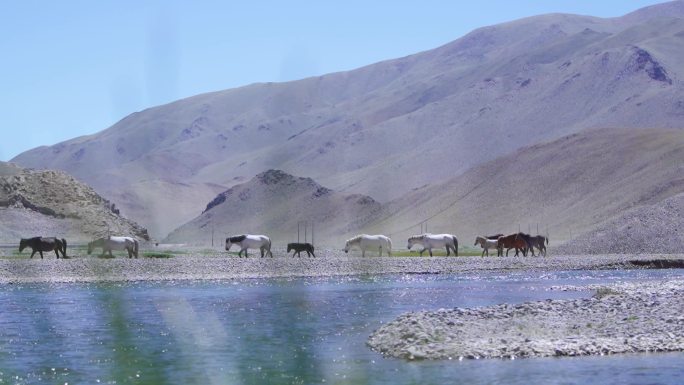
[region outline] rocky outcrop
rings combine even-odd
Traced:
[[[16,238],[17,234],[28,236],[49,234],[42,229],[53,231],[61,229],[61,233],[69,234],[70,238],[85,240],[93,237],[115,233],[129,234],[144,240],[150,240],[147,230],[136,223],[121,216],[114,204],[98,195],[93,189],[64,172],[51,170],[42,170],[22,169],[10,164],[4,164],[0,171],[0,215],[4,221],[0,231],[0,238],[7,240]]]

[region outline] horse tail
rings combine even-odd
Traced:
[[[456,258],[458,255],[458,242],[457,237],[452,235],[454,246],[454,251]]]
[[[67,243],[66,239],[63,238],[61,239],[62,243],[62,247],[63,257],[66,257],[67,247]]]
[[[546,245],[548,245],[549,241],[548,237],[543,238],[545,239]]]
[[[392,247],[392,243],[391,238],[387,237],[388,247],[388,256],[391,256]]]
[[[137,239],[133,239],[134,245],[134,254],[137,259],[139,255],[138,256],[139,247],[139,243]]]

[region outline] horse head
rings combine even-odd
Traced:
[[[349,252],[350,246],[350,241],[347,241],[345,244],[344,252],[347,253]]]
[[[229,251],[229,250],[232,245],[231,240],[230,242],[230,238],[226,238],[225,246],[225,250],[228,251]]]
[[[292,243],[288,243],[287,246],[287,251],[289,254],[290,250],[291,252],[293,248],[293,244]]]
[[[24,248],[28,246],[28,239],[21,238],[20,241],[19,250],[20,254],[22,252]]]

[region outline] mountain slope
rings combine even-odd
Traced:
[[[621,253],[682,253],[684,249],[684,194],[679,194],[651,205],[640,206],[622,213],[591,230],[562,245],[556,247],[558,251],[565,254],[598,254]]]
[[[348,231],[348,224],[358,218],[369,215],[380,209],[380,204],[367,196],[356,194],[343,194],[335,192],[318,184],[309,178],[296,177],[278,170],[269,170],[256,176],[247,182],[237,185],[218,195],[208,204],[202,214],[171,232],[164,242],[176,243],[211,244],[212,231],[216,241],[220,245],[227,235],[248,233],[269,235],[276,246],[285,248],[285,243],[297,240],[298,221],[314,222],[315,239],[322,240],[324,244],[332,244]],[[301,241],[304,242],[304,227],[302,226]],[[308,240],[312,239],[310,226],[308,232]]]
[[[382,210],[364,223],[362,227],[365,231],[391,233],[401,238],[420,231],[420,222],[427,219],[429,231],[448,232],[456,234],[467,244],[478,234],[511,233],[519,229],[532,232],[548,233],[554,244],[573,238],[626,211],[638,207],[656,204],[684,191],[684,130],[654,129],[598,129],[584,131],[550,142],[532,146],[474,168],[463,174],[437,185],[421,188],[383,206]]]
[[[22,153],[13,160],[24,166],[57,168],[68,171],[120,204],[126,215],[144,222],[158,236],[200,213],[202,204],[219,192],[273,166],[295,174],[311,177],[337,191],[364,193],[385,201],[402,196],[416,187],[448,179],[478,165],[535,143],[551,140],[591,127],[680,127],[684,111],[684,90],[680,79],[684,61],[684,8],[679,1],[646,8],[617,19],[556,14],[533,17],[475,30],[464,37],[436,49],[350,71],[284,83],[265,83],[200,95],[129,115],[113,126],[99,133]]]
[[[0,243],[13,243],[22,237],[55,235],[79,242],[89,241],[96,236],[105,236],[109,233],[133,235],[142,240],[150,240],[147,231],[136,223],[121,216],[115,205],[101,197],[91,188],[63,172],[49,170],[39,171],[24,169],[10,163],[0,162]]]

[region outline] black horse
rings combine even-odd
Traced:
[[[288,243],[287,247],[287,251],[288,253],[293,250],[295,251],[292,256],[294,257],[296,254],[299,258],[301,252],[305,250],[310,258],[311,256],[315,257],[314,251],[314,247],[312,244],[308,243]]]
[[[65,259],[66,257],[66,253],[67,243],[65,239],[60,239],[53,237],[35,237],[27,239],[22,238],[20,241],[19,250],[20,254],[25,247],[32,247],[31,259],[36,252],[40,252],[41,259],[43,259],[43,251],[54,251],[58,259],[60,258],[59,253],[60,251]]]

